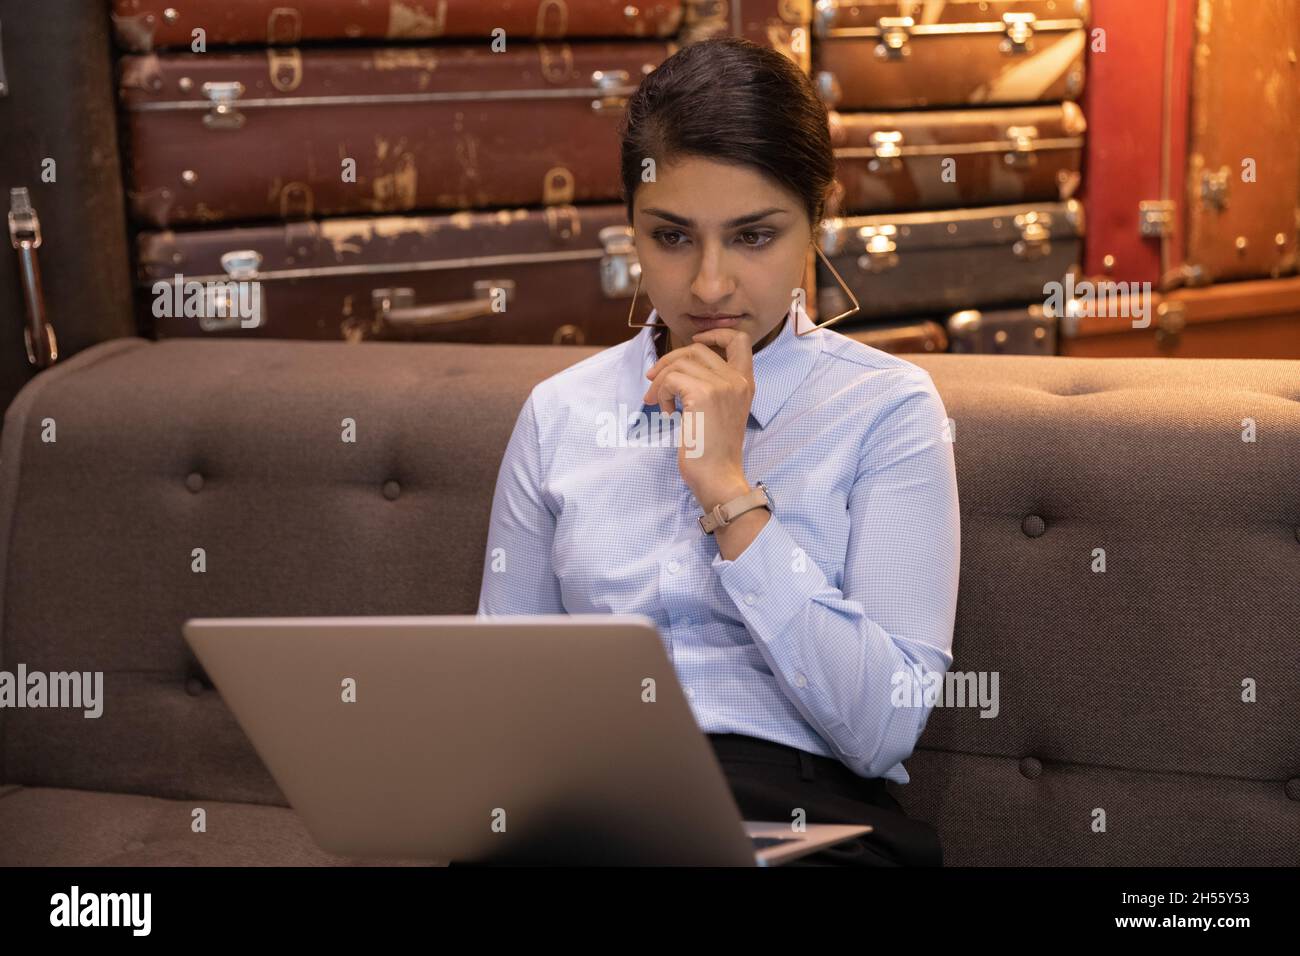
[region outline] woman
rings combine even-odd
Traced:
[[[800,287],[835,169],[825,110],[805,75],[785,56],[730,36],[685,47],[649,74],[629,101],[623,130],[622,178],[643,284],[653,307],[640,333],[537,384],[520,412],[495,488],[479,614],[637,613],[654,620],[701,729],[709,736],[745,819],[873,824],[871,835],[804,858],[804,864],[939,865],[943,854],[933,828],[907,817],[885,785],[910,779],[901,762],[911,753],[930,713],[915,690],[949,668],[958,579],[959,521],[954,462],[945,410],[927,372],[809,321]],[[645,420],[681,407],[671,442],[646,441]],[[494,553],[509,555],[506,572],[494,567]]]

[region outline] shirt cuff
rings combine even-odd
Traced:
[[[772,513],[761,530],[740,555],[734,560],[724,559],[720,553],[713,558],[712,565],[723,586],[743,616],[759,615],[766,626],[757,630],[761,637],[770,639],[785,632],[789,624],[802,615],[811,599],[828,588],[829,583],[821,569],[790,535]]]

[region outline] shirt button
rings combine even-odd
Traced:
[[[756,602],[756,596],[752,593],[747,593],[744,597],[744,604],[753,606]]]
[[[679,562],[675,560],[670,560],[667,565],[667,569],[670,574],[676,574],[680,568]]]
[[[801,688],[806,687],[807,681],[803,674],[798,674],[795,681],[796,685]]]
[[[694,698],[694,692],[692,688],[685,688],[685,695],[689,698]]]

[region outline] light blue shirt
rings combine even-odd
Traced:
[[[651,328],[537,383],[521,409],[498,473],[477,615],[636,613],[653,619],[702,732],[751,735],[838,759],[859,775],[909,782],[902,761],[912,753],[935,700],[918,689],[938,683],[950,666],[959,572],[960,527],[954,456],[945,409],[927,371],[826,328],[798,337],[787,319],[781,332],[752,358],[755,389],[742,452],[747,479],[765,482],[776,507],[757,536],[735,560],[725,560],[697,522],[702,510],[680,475],[675,445],[638,425],[637,416],[659,411],[641,401],[649,382],[644,373],[657,361]],[[689,431],[674,428],[690,449]]]

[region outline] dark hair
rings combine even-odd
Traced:
[[[642,181],[644,159],[652,157],[657,165],[692,156],[757,168],[801,198],[813,228],[821,220],[836,171],[826,109],[807,75],[785,55],[742,37],[725,36],[701,41],[680,49],[647,75],[629,100],[622,126],[621,178],[628,219],[632,223],[635,191]]]

